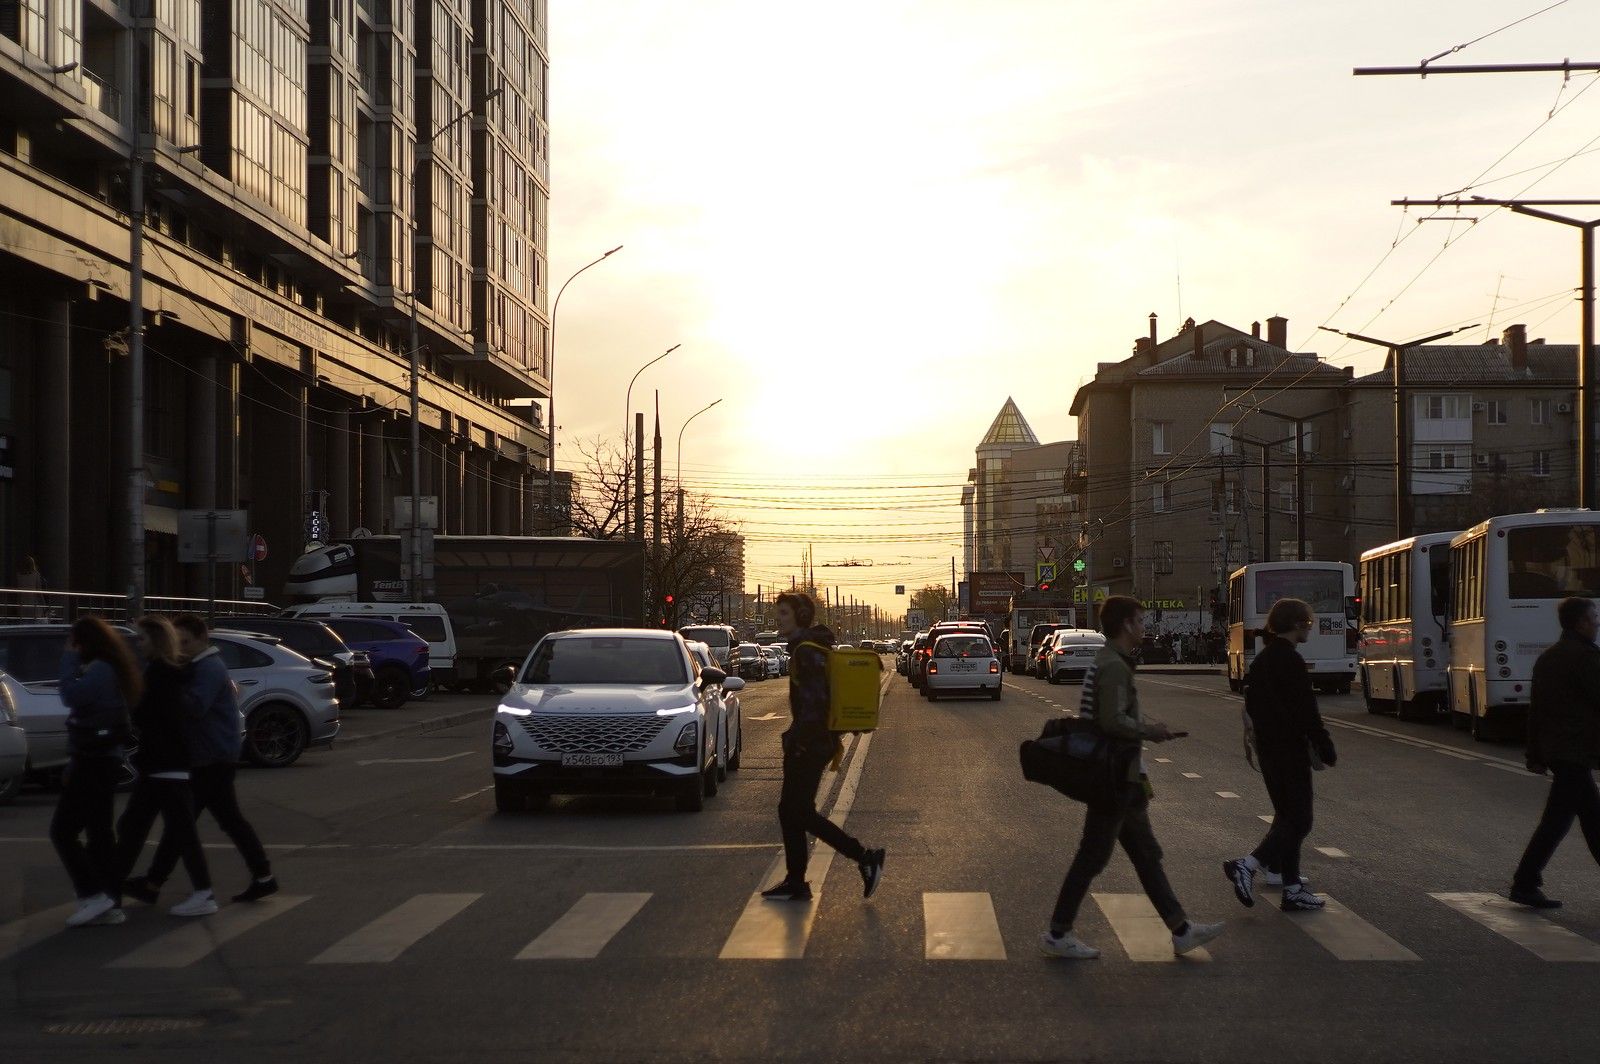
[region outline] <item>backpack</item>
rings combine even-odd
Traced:
[[[829,691],[828,729],[836,733],[874,731],[878,725],[882,690],[880,680],[883,661],[876,652],[860,649],[836,649],[813,642],[800,643],[824,652]]]

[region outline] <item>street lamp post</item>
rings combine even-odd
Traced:
[[[631,400],[631,390],[640,375],[651,366],[660,361],[678,349],[682,344],[675,344],[671,348],[642,365],[631,378],[625,395],[625,429],[623,447],[624,471],[622,490],[623,498],[623,521],[626,539],[631,529],[629,512],[630,480],[632,473],[632,459],[629,444],[631,436],[631,427],[627,420],[632,417]],[[642,539],[642,528],[636,531]]]
[[[720,397],[688,417],[680,429],[677,444],[677,487],[678,501],[677,524],[678,534],[681,540],[684,529],[684,490],[682,486],[681,466],[682,454],[682,444],[684,432],[692,421],[721,402]]]
[[[551,314],[549,363],[546,374],[550,394],[546,405],[548,448],[548,478],[546,508],[552,535],[555,529],[555,496],[556,434],[554,372],[556,356],[556,326],[560,300],[568,285],[581,274],[622,249],[623,245],[618,245],[576,271],[562,284],[552,305]]]

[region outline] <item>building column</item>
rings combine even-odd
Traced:
[[[513,474],[509,463],[493,458],[490,462],[491,480],[490,485],[491,507],[489,533],[496,535],[514,535],[517,531],[512,524],[512,511],[513,495],[515,490],[512,480]]]
[[[57,590],[72,589],[70,537],[71,529],[71,340],[70,303],[62,298],[43,301],[37,354],[38,392],[34,422],[39,458],[37,517],[34,543],[24,546],[19,553],[31,553],[37,561],[47,587]]]
[[[383,422],[374,417],[368,419],[363,429],[361,443],[361,460],[362,470],[358,517],[359,524],[378,535],[387,530],[392,516],[386,508],[383,487],[386,445]]]
[[[329,415],[329,422],[327,426],[328,484],[329,492],[328,513],[331,535],[335,537],[346,537],[352,528],[351,516],[354,510],[351,499],[351,419],[348,410],[337,410]]]
[[[188,429],[187,449],[189,489],[185,494],[187,503],[198,510],[218,508],[218,428],[217,361],[213,355],[203,354],[190,358],[186,394]]]
[[[482,512],[482,503],[485,486],[481,462],[476,458],[476,450],[469,446],[463,450],[463,535],[482,535],[483,531],[481,518]]]

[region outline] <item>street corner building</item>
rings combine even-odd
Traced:
[[[254,577],[271,595],[308,539],[395,531],[397,497],[437,496],[440,533],[501,535],[564,531],[566,483],[549,484],[550,333],[547,282],[548,163],[546,5],[543,0],[0,0],[0,582],[11,583],[24,556],[36,557],[47,587],[122,592],[131,567],[130,472],[143,468],[147,586],[151,594],[195,593],[202,577],[177,559],[178,511],[197,508],[244,509],[269,548]],[[140,230],[143,451],[134,455],[130,293]],[[418,354],[419,484],[411,484],[410,366]],[[238,592],[241,573],[229,572],[218,593]]]

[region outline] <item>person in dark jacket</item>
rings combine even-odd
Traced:
[[[257,901],[276,893],[279,888],[260,838],[240,810],[235,790],[235,772],[242,748],[242,721],[231,679],[218,651],[210,645],[206,621],[193,613],[174,618],[182,652],[189,661],[188,714],[184,735],[189,755],[190,777],[196,812],[209,811],[219,826],[233,842],[250,870],[251,881],[245,890],[233,896],[235,902]],[[123,893],[153,905],[161,886],[174,869],[184,849],[171,832],[164,832],[147,875],[123,882]]]
[[[132,654],[118,633],[98,617],[82,617],[73,624],[60,668],[59,695],[69,713],[67,720],[69,759],[49,835],[73,883],[79,906],[66,922],[69,927],[122,923],[125,917],[115,897],[117,880],[113,821],[116,788],[130,734],[130,706],[138,700],[143,684]]]
[[[884,849],[870,849],[815,810],[815,798],[823,773],[839,751],[839,738],[827,728],[830,699],[826,657],[836,638],[827,627],[815,625],[815,603],[803,592],[784,592],[775,600],[776,630],[786,640],[791,658],[789,692],[792,723],[782,736],[783,774],[778,812],[786,859],[786,878],[762,894],[772,901],[810,901],[813,896],[806,875],[808,860],[807,834],[814,836],[857,864],[864,883],[864,897],[870,898],[878,887],[885,859]]]
[[[1320,715],[1309,671],[1297,648],[1305,642],[1315,621],[1311,607],[1300,599],[1279,599],[1268,613],[1266,646],[1254,657],[1245,678],[1245,707],[1262,778],[1275,811],[1272,824],[1259,846],[1248,856],[1224,862],[1223,869],[1242,905],[1254,905],[1254,876],[1264,868],[1276,871],[1282,882],[1280,906],[1284,911],[1312,911],[1324,908],[1326,900],[1307,889],[1299,869],[1301,848],[1311,829],[1313,817],[1313,754],[1325,767],[1334,765],[1338,755]]]
[[[1592,599],[1573,597],[1558,603],[1561,638],[1541,654],[1534,667],[1527,731],[1527,763],[1530,771],[1552,774],[1552,782],[1542,817],[1514,874],[1509,897],[1513,902],[1539,909],[1554,909],[1561,904],[1543,893],[1543,870],[1577,819],[1592,855],[1600,863],[1600,794],[1593,773],[1600,765],[1600,650],[1594,641],[1600,632],[1600,616]]]
[[[187,917],[211,915],[218,910],[198,833],[190,784],[189,755],[184,740],[188,678],[180,653],[178,636],[172,624],[162,617],[144,617],[137,622],[141,652],[145,658],[144,691],[131,716],[140,741],[132,760],[139,775],[117,827],[117,881],[120,885],[131,872],[158,814],[163,822],[163,832],[182,848],[183,859],[193,890],[191,897],[170,909],[172,915]]]

